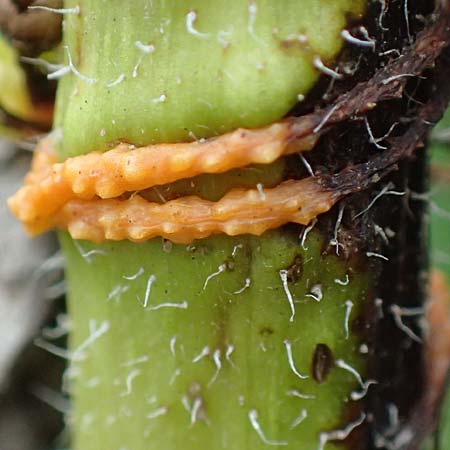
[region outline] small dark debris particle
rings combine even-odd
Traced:
[[[325,381],[331,368],[333,367],[334,363],[334,359],[333,354],[330,348],[325,344],[317,344],[314,352],[312,364],[312,369],[313,377],[319,384]]]
[[[287,269],[287,278],[288,282],[293,283],[297,282],[301,277],[302,273],[302,267],[303,261],[301,256],[300,255],[296,255],[294,259],[292,264]]]
[[[262,327],[260,331],[260,335],[266,337],[271,335],[275,332],[274,331],[272,328],[268,327]]]

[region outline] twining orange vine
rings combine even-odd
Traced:
[[[401,96],[408,79],[421,73],[433,64],[442,65],[438,59],[450,40],[450,13],[436,14],[437,20],[424,29],[406,52],[377,71],[372,78],[341,95],[332,105],[301,117],[292,117],[256,130],[239,130],[202,142],[153,145],[137,148],[124,144],[104,153],[94,152],[57,163],[53,153],[51,140],[44,140],[35,155],[32,169],[25,179],[25,184],[9,201],[9,206],[31,234],[37,234],[54,227],[68,229],[73,237],[96,241],[127,239],[140,242],[155,236],[165,236],[175,242],[187,242],[221,232],[231,235],[250,233],[258,235],[269,229],[291,222],[306,224],[318,215],[330,209],[334,203],[347,194],[359,191],[394,168],[398,161],[410,155],[426,135],[431,124],[441,116],[446,106],[450,91],[433,97],[417,114],[417,118],[404,135],[391,139],[392,148],[361,164],[349,166],[336,174],[287,181],[272,189],[233,189],[216,203],[192,196],[175,199],[161,205],[146,201],[136,191],[204,173],[218,173],[255,163],[271,163],[283,155],[312,149],[322,133],[338,123],[360,117],[381,102]],[[134,191],[130,198],[117,198],[123,194]],[[443,70],[436,70],[438,76]]]
[[[31,170],[25,179],[25,184],[9,201],[10,208],[31,234],[38,234],[54,227],[68,229],[73,238],[97,241],[126,239],[139,242],[159,235],[176,242],[185,243],[220,232],[232,235],[249,233],[258,235],[269,229],[291,222],[306,224],[317,215],[329,209],[335,201],[332,193],[324,193],[313,177],[298,181],[289,181],[271,189],[233,189],[217,202],[212,202],[193,196],[183,197],[161,205],[149,202],[136,193],[127,199],[116,198],[127,192],[143,190],[150,187],[203,173],[218,173],[255,163],[271,163],[283,155],[311,149],[319,138],[320,133],[299,137],[295,119],[286,119],[255,131],[240,129],[222,136],[201,142],[153,145],[137,148],[123,143],[104,153],[96,152],[68,159],[63,163],[56,163],[50,138],[42,141],[36,152]]]
[[[115,198],[126,192],[132,192],[190,177],[205,173],[218,173],[256,163],[263,164],[271,163],[283,155],[312,149],[320,134],[297,137],[295,120],[287,119],[266,127],[254,130],[240,129],[224,135],[200,142],[152,145],[137,148],[128,144],[120,144],[113,149],[105,152],[94,152],[69,159],[62,163],[57,163],[53,153],[51,139],[42,141],[36,152],[36,160],[30,173],[25,180],[25,184],[9,201],[9,205],[14,214],[23,222],[28,223],[52,215],[68,201],[77,198],[92,199],[97,196],[101,198]]]

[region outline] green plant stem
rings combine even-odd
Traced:
[[[67,374],[75,403],[71,418],[75,450],[206,449],[265,449],[277,444],[289,449],[315,450],[319,445],[319,433],[344,427],[359,417],[365,400],[351,400],[351,391],[361,389],[355,375],[326,358],[322,367],[313,361],[325,343],[335,359],[341,359],[364,377],[367,355],[360,352],[361,337],[353,331],[352,323],[361,315],[370,292],[370,279],[361,262],[322,253],[327,243],[319,232],[312,232],[302,247],[298,227],[285,227],[257,237],[217,236],[188,245],[173,245],[158,238],[139,245],[126,242],[97,245],[73,241],[63,233],[61,239],[67,259],[69,306],[73,321],[71,341],[71,367]],[[119,140],[140,144],[211,136],[241,126],[259,126],[281,118],[313,86],[320,73],[313,67],[314,56],[329,64],[342,46],[340,35],[348,12],[360,16],[363,2],[349,1],[269,1],[176,1],[134,2],[66,1],[66,8],[80,4],[81,14],[65,16],[64,40],[76,71],[63,78],[58,93],[56,127],[63,131],[58,153],[63,157],[101,149]],[[197,179],[199,195],[215,198],[236,179],[226,174],[219,178]],[[244,170],[245,183],[276,184],[285,175],[283,162],[261,170],[254,182]],[[342,442],[325,444],[327,450],[344,447]]]

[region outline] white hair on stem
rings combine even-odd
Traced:
[[[344,321],[345,339],[348,340],[349,336],[349,321],[351,312],[354,305],[352,301],[350,300],[346,300],[345,303],[346,310],[345,311]]]
[[[339,249],[340,247],[344,248],[343,244],[339,243],[338,238],[338,233],[342,220],[345,207],[345,206],[342,202],[339,206],[338,214],[334,229],[334,233],[333,237],[330,241],[330,245],[331,245],[336,247],[336,255],[339,256]]]
[[[208,383],[207,387],[209,388],[216,380],[222,367],[221,357],[221,353],[220,349],[216,349],[213,353],[212,357],[215,365],[216,366],[216,370],[213,376]]]
[[[351,366],[347,363],[341,359],[337,359],[335,363],[337,367],[341,368],[351,373],[355,377],[357,381],[360,385],[362,389],[361,391],[356,391],[352,392],[350,396],[352,400],[356,401],[361,399],[367,394],[368,388],[372,385],[379,383],[374,380],[368,380],[364,382],[360,374]]]
[[[60,347],[57,346],[38,337],[34,339],[34,345],[54,355],[66,360],[71,360],[72,356],[70,351],[64,348]]]
[[[305,379],[309,378],[308,376],[300,373],[297,369],[294,362],[293,357],[292,349],[292,345],[290,341],[286,339],[283,342],[286,348],[286,351],[289,365],[292,371],[297,377],[301,379]]]
[[[314,399],[317,397],[314,395],[310,394],[306,394],[301,392],[296,389],[291,389],[286,392],[286,396],[287,395],[291,397],[294,397],[302,399]]]
[[[134,379],[140,375],[141,375],[141,370],[139,369],[133,369],[127,376],[125,381],[126,387],[124,391],[120,393],[121,398],[122,397],[131,395],[132,391],[132,386]]]
[[[284,446],[288,445],[288,441],[281,441],[271,440],[267,438],[262,429],[259,423],[258,418],[258,414],[257,410],[253,409],[248,412],[248,414],[249,420],[252,427],[256,432],[259,437],[264,444],[274,446]]]
[[[124,276],[122,277],[123,279],[131,281],[136,279],[141,276],[144,272],[144,267],[140,267],[137,272],[133,274],[128,276]]]
[[[47,70],[47,72],[55,72],[64,68],[66,66],[64,66],[60,64],[54,64],[42,58],[35,58],[31,57],[21,56],[20,61],[34,66],[41,67]]]
[[[313,177],[315,177],[315,174],[312,168],[312,167],[305,157],[300,153],[299,156],[308,173]]]
[[[176,368],[169,381],[169,385],[173,385],[173,384],[178,376],[181,374],[181,369],[177,368]]]
[[[302,409],[300,412],[299,416],[295,418],[290,427],[290,429],[294,429],[295,428],[303,422],[308,416],[307,410],[306,409]]]
[[[56,316],[56,325],[53,327],[44,327],[42,330],[42,334],[44,338],[49,339],[57,339],[67,335],[72,328],[72,324],[71,319],[67,314],[61,313]]]
[[[100,326],[96,329],[96,322],[92,320],[89,323],[90,334],[87,339],[83,342],[71,352],[68,350],[57,346],[48,342],[41,338],[36,338],[33,343],[38,347],[43,349],[54,355],[67,360],[77,361],[84,358],[84,350],[94,343],[99,338],[109,330],[110,326],[109,322],[107,321],[102,322]]]
[[[279,270],[279,275],[282,282],[282,285],[287,298],[290,306],[291,311],[290,322],[294,322],[295,312],[296,314],[293,298],[288,286],[287,275],[288,274],[287,270],[281,269],[283,270]]]
[[[334,280],[335,283],[342,286],[346,286],[348,285],[350,280],[349,281],[349,276],[347,273],[345,276],[345,279],[343,280],[336,278]]]
[[[404,4],[404,12],[406,28],[408,38],[408,42],[411,43],[412,41],[412,37],[410,28],[409,13],[409,9],[408,0],[402,0],[404,1],[403,6]]]
[[[336,80],[338,80],[343,79],[343,75],[332,69],[326,66],[322,61],[320,57],[320,56],[317,55],[313,57],[313,65],[316,69]]]
[[[148,355],[143,355],[141,356],[136,358],[125,362],[122,365],[122,367],[128,367],[139,364],[147,362],[149,359]]]
[[[364,40],[357,38],[351,34],[348,30],[344,29],[341,33],[341,37],[348,42],[355,45],[363,47],[370,48],[374,50],[376,44],[374,40],[369,38],[370,39]]]
[[[159,408],[158,408],[153,411],[152,411],[146,415],[146,418],[151,420],[164,415],[168,413],[168,407],[164,406]]]
[[[247,29],[250,36],[258,43],[262,44],[263,42],[256,36],[255,32],[254,27],[256,20],[258,9],[258,7],[256,3],[256,0],[252,0],[249,2],[248,9],[248,20]]]
[[[63,66],[60,70],[51,73],[47,75],[47,79],[56,79],[60,78],[70,72],[71,72],[78,78],[88,84],[95,84],[98,80],[87,76],[80,73],[73,63],[72,57],[68,46],[64,46],[68,56],[69,62],[68,66]]]
[[[97,328],[96,320],[89,320],[89,327],[90,333],[87,339],[80,344],[73,352],[72,358],[76,360],[83,357],[83,352],[89,347],[97,340],[107,332],[110,330],[110,323],[106,320],[101,323]]]
[[[196,423],[198,419],[198,415],[203,403],[202,399],[200,397],[196,397],[193,402],[192,407],[190,410],[190,421],[191,427]]]
[[[77,240],[73,240],[74,245],[77,249],[79,252],[81,256],[88,264],[92,264],[93,261],[91,257],[95,255],[96,256],[98,255],[103,256],[107,256],[108,254],[106,251],[98,249],[92,249],[88,251],[85,250]]]
[[[309,293],[304,296],[311,298],[313,298],[315,301],[320,302],[323,298],[323,293],[321,284],[316,284],[311,288],[310,293]]]
[[[325,126],[329,119],[333,114],[341,105],[340,103],[339,103],[332,106],[327,113],[323,118],[319,124],[313,129],[313,133],[317,133],[322,130],[323,127]]]
[[[120,74],[115,80],[111,82],[106,84],[106,87],[113,87],[121,83],[126,79],[125,74]]]
[[[385,261],[389,261],[389,258],[382,254],[370,251],[367,251],[366,254],[367,257],[373,257],[384,260]]]
[[[140,41],[135,41],[134,44],[135,47],[145,54],[152,54],[155,50],[155,46],[152,44],[144,44]]]
[[[318,450],[324,450],[326,443],[330,441],[334,441],[338,440],[341,441],[346,439],[354,429],[361,425],[366,419],[366,413],[361,413],[358,419],[350,423],[342,429],[325,432],[321,432],[319,435],[319,441]]]
[[[152,274],[147,279],[145,294],[144,299],[143,303],[138,295],[137,297],[138,301],[142,305],[144,309],[147,308],[150,298],[151,289],[153,284],[156,280],[156,275]]]
[[[243,292],[250,287],[251,283],[251,279],[250,278],[246,278],[245,281],[244,286],[241,288],[233,292],[235,295],[239,294]]]
[[[121,296],[121,294],[126,292],[129,290],[129,286],[125,285],[117,285],[108,293],[107,300],[108,301],[110,301],[114,299],[119,300]]]
[[[156,104],[161,103],[165,103],[167,99],[167,95],[164,93],[163,92],[160,96],[152,99],[152,103]]]
[[[375,380],[367,380],[362,387],[361,391],[355,391],[351,392],[350,397],[353,401],[357,401],[363,398],[367,395],[368,391],[368,389],[371,385],[375,385],[379,383]]]
[[[170,347],[170,351],[173,357],[177,356],[176,355],[176,347],[177,335],[175,335],[171,337],[169,347]]]
[[[402,316],[415,316],[423,314],[423,308],[414,308],[410,309],[406,308],[402,308],[398,305],[394,304],[390,306],[390,310],[393,316],[396,326],[401,330],[411,339],[416,342],[420,343],[424,342],[422,340],[413,330],[403,323]]]
[[[235,349],[234,345],[230,344],[227,347],[225,355],[225,358],[228,362],[233,368],[236,368],[236,366],[231,359],[231,356]]]
[[[366,115],[364,118],[365,125],[369,136],[369,142],[374,145],[379,149],[382,150],[386,150],[388,147],[379,144],[379,142],[381,142],[390,136],[390,135],[394,129],[398,124],[399,123],[394,123],[389,129],[386,133],[386,134],[379,138],[375,138],[374,136],[367,117]]]
[[[301,235],[301,247],[305,250],[309,249],[305,246],[305,244],[307,236],[309,233],[315,226],[317,222],[317,220],[315,217],[312,222],[306,227],[304,229]]]
[[[225,263],[220,265],[219,266],[216,272],[214,272],[207,277],[205,281],[203,286],[203,290],[205,290],[208,284],[211,279],[226,271],[227,266]]]
[[[192,359],[192,363],[195,363],[199,361],[203,358],[210,355],[210,350],[209,346],[205,346],[198,355],[197,355]]]
[[[33,10],[42,10],[50,12],[57,14],[72,14],[79,15],[80,11],[80,6],[78,5],[72,8],[52,8],[47,6],[39,5],[31,5],[33,6],[28,6],[28,9]]]
[[[265,201],[266,200],[266,196],[263,189],[263,184],[261,183],[257,183],[256,187],[261,201]]]
[[[352,218],[355,219],[369,211],[373,206],[381,197],[385,195],[403,196],[407,193],[406,192],[402,192],[390,190],[395,186],[390,182],[384,186],[381,190],[372,200],[367,207],[358,213]]]
[[[186,28],[189,34],[201,39],[209,39],[211,34],[207,33],[202,33],[195,29],[194,24],[197,18],[197,14],[194,10],[190,10],[186,16]]]
[[[153,305],[149,306],[148,310],[153,311],[155,311],[164,308],[170,308],[181,309],[185,310],[188,309],[188,301],[184,300],[180,302],[165,302],[157,305]]]

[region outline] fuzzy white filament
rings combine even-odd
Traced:
[[[91,257],[95,255],[106,256],[109,254],[105,251],[97,249],[92,249],[88,251],[85,250],[77,240],[73,240],[74,244],[81,256],[88,264],[92,264],[93,261]]]
[[[360,374],[351,366],[341,359],[337,359],[335,363],[337,367],[339,367],[351,373],[356,379],[361,386],[364,386],[364,383]]]
[[[318,219],[314,218],[310,225],[307,226],[303,231],[301,235],[301,247],[305,250],[309,249],[305,246],[307,236],[312,229],[313,229],[317,222],[317,220]]]
[[[208,284],[211,279],[217,276],[226,270],[227,266],[226,264],[220,264],[217,271],[209,275],[206,279],[203,286],[203,290],[205,290]]]
[[[402,318],[404,316],[408,316],[423,314],[423,309],[420,313],[419,310],[413,311],[417,314],[408,314],[408,310],[401,307],[393,303],[390,308],[392,314],[394,319],[394,321],[398,328],[404,332],[409,338],[418,343],[422,343],[422,339],[411,329],[403,323]]]
[[[220,349],[218,349],[214,351],[213,356],[213,360],[216,367],[216,370],[213,376],[210,380],[207,386],[210,387],[216,380],[222,367],[221,358],[221,353]]]
[[[346,341],[349,337],[349,320],[352,309],[354,305],[352,301],[350,300],[346,300],[345,303],[346,308],[345,313],[344,321],[345,337]]]
[[[152,44],[144,44],[140,41],[135,41],[134,43],[135,47],[145,54],[150,54],[154,52],[155,50],[155,46]]]
[[[369,257],[374,257],[387,261],[389,261],[389,258],[381,254],[374,252],[368,251],[367,253],[366,251],[366,256]]]
[[[159,408],[151,412],[146,415],[146,418],[151,420],[161,416],[167,414],[168,410],[168,408],[164,406]]]
[[[148,309],[152,311],[158,310],[164,308],[186,309],[188,308],[188,303],[185,299],[184,301],[177,303],[171,302],[167,302],[152,306],[151,305]]]
[[[320,302],[323,298],[323,293],[322,288],[320,284],[316,284],[318,285],[315,285],[311,288],[310,293],[306,294],[306,297],[309,297],[314,299],[315,301]]]
[[[339,80],[343,78],[343,75],[328,67],[324,64],[319,56],[315,56],[313,59],[313,65],[316,69],[336,80]]]
[[[250,287],[251,281],[251,279],[246,277],[244,286],[236,291],[233,292],[234,295],[239,294],[246,290],[246,289]]]
[[[80,12],[80,7],[81,6],[77,5],[73,8],[53,8],[41,5],[35,5],[33,6],[28,6],[28,9],[33,10],[42,10],[58,14],[73,14],[78,15]]]
[[[361,391],[355,391],[351,392],[350,397],[354,402],[363,398],[367,395],[368,389],[371,385],[379,384],[378,383],[378,382],[374,380],[367,380],[362,387]]]
[[[347,286],[349,283],[349,277],[347,273],[345,276],[345,280],[341,280],[337,278],[334,279],[334,282],[339,285],[343,286]]]
[[[76,67],[74,66],[71,54],[68,46],[63,46],[66,50],[68,56],[69,62],[68,66],[71,72],[77,77],[88,84],[94,84],[98,81],[96,79],[86,76],[80,73]],[[52,76],[55,76],[55,72],[47,76],[48,79],[53,79]],[[61,69],[62,70],[65,68]]]
[[[177,337],[175,334],[170,340],[170,351],[173,357],[174,356],[175,358],[176,354],[176,343]]]
[[[286,391],[286,394],[291,397],[294,397],[302,399],[314,399],[317,397],[314,395],[310,394],[306,394],[302,393],[295,389],[294,389]]]
[[[323,450],[327,442],[337,440],[341,441],[346,439],[354,429],[361,425],[365,421],[366,417],[366,413],[361,413],[360,417],[356,421],[350,422],[347,426],[342,429],[338,430],[334,430],[327,432],[321,432],[319,435],[319,443],[318,450]]]
[[[194,363],[198,362],[198,361],[207,356],[210,354],[210,348],[207,346],[205,346],[198,355],[193,358],[192,361]]]
[[[287,280],[287,274],[288,274],[287,270],[283,269],[279,271],[279,275],[281,279],[283,287],[284,290],[286,295],[291,309],[291,313],[290,322],[293,322],[295,314],[295,308],[294,303],[291,292],[290,292]]]
[[[306,409],[302,409],[300,412],[299,416],[293,421],[290,427],[292,429],[293,429],[303,422],[306,418],[307,418],[308,414]]]
[[[125,76],[122,72],[115,80],[111,82],[106,84],[107,85],[105,86],[110,88],[115,86],[121,83],[125,80]]]
[[[197,18],[197,16],[196,12],[192,10],[186,16],[186,26],[188,33],[198,38],[203,39],[209,39],[210,35],[208,33],[204,33],[200,32],[194,28],[194,24]]]
[[[198,398],[195,398],[191,409],[190,412],[190,419],[191,427],[197,420],[199,411],[202,405],[202,401],[201,398],[197,397]]]
[[[263,186],[262,183],[257,183],[256,187],[261,201],[265,201],[266,200],[266,196],[263,190]]]
[[[330,245],[335,246],[336,248],[336,255],[339,256],[339,248],[342,247],[344,248],[343,244],[339,243],[338,238],[338,233],[342,220],[345,207],[345,205],[340,203],[339,207],[338,216],[335,224],[333,237],[330,241]]]
[[[341,33],[342,38],[348,42],[362,47],[366,47],[368,48],[375,49],[375,42],[373,39],[363,40],[357,38],[351,34],[348,30],[344,29]]]
[[[135,273],[129,276],[124,276],[122,277],[123,279],[131,281],[136,279],[141,276],[144,272],[144,268],[142,267],[140,267],[138,271]]]
[[[313,171],[312,167],[306,159],[302,154],[299,154],[299,156],[308,173],[313,177],[315,177],[314,171]]]
[[[126,379],[126,389],[119,395],[122,396],[127,396],[131,394],[132,392],[132,385],[133,381],[137,376],[141,375],[141,370],[137,369],[135,369],[129,373]]]
[[[268,439],[265,435],[258,421],[258,412],[254,409],[253,409],[248,412],[248,416],[251,424],[253,428],[256,432],[263,443],[267,445],[276,446],[284,446],[288,445],[288,442],[284,441],[277,441]]]
[[[225,358],[228,362],[233,368],[237,368],[231,359],[231,356],[235,349],[234,345],[230,344],[227,347],[226,351]]]
[[[148,304],[150,298],[151,288],[153,284],[156,280],[156,276],[153,274],[151,274],[147,280],[146,287],[146,289],[143,303],[141,302],[139,296],[138,299],[141,304],[142,304],[143,308],[147,308]]]
[[[87,339],[80,344],[72,353],[72,360],[78,360],[83,359],[84,355],[83,353],[85,349],[92,345],[92,344],[110,329],[110,323],[107,321],[103,321],[97,328],[94,320],[89,321],[89,327],[90,333]]]
[[[288,340],[284,340],[284,344],[286,348],[287,356],[289,365],[294,374],[301,379],[305,379],[310,378],[306,375],[304,375],[299,372],[296,367],[293,358],[292,349],[292,345],[290,341]]]

